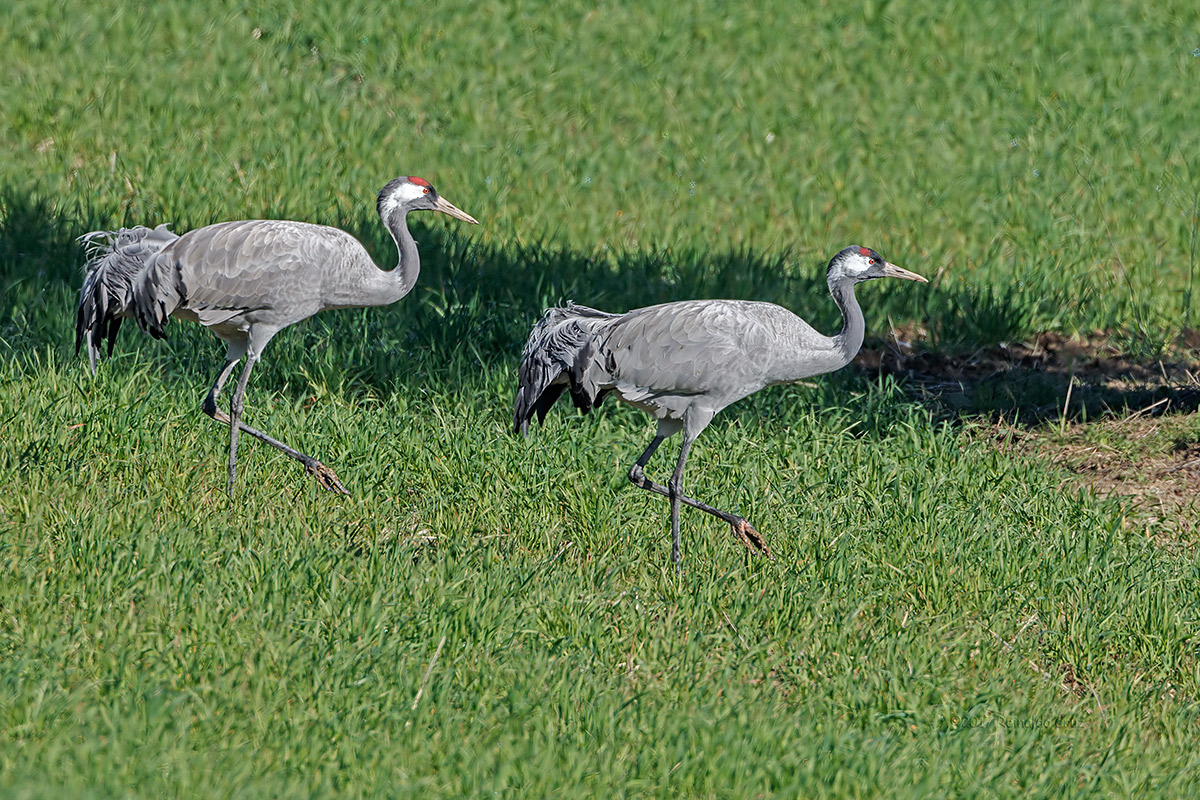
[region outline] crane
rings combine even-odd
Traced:
[[[637,486],[670,499],[673,563],[680,568],[680,504],[691,506],[725,521],[748,548],[773,558],[763,536],[744,518],[684,495],[681,479],[691,445],[720,410],[764,388],[838,370],[849,363],[863,345],[865,321],[853,291],[856,283],[887,276],[928,283],[925,278],[888,262],[873,249],[853,245],[838,252],[827,265],[828,288],[844,319],[841,333],[825,337],[792,312],[772,303],[731,300],[695,300],[669,303],[613,314],[571,303],[548,310],[532,330],[523,352],[514,407],[514,432],[525,436],[535,414],[540,422],[564,391],[584,414],[599,405],[609,393],[653,416],[658,423],[654,438],[629,470],[628,479]],[[645,477],[644,468],[664,440],[682,431],[683,438],[675,468],[665,487]]]
[[[145,333],[162,340],[170,317],[197,322],[211,331],[227,345],[226,359],[202,404],[204,413],[230,428],[227,492],[233,493],[239,432],[253,436],[301,462],[323,487],[340,494],[349,493],[331,468],[241,421],[245,391],[251,371],[272,338],[281,330],[324,310],[389,305],[411,292],[420,271],[418,247],[407,226],[407,213],[418,209],[434,210],[476,225],[478,221],[440,196],[428,181],[419,177],[397,177],[385,185],[377,197],[377,212],[398,247],[399,264],[388,272],[377,266],[360,242],[340,228],[286,220],[247,220],[216,223],[177,236],[164,224],[152,229],[143,226],[91,232],[79,238],[87,245],[86,271],[76,318],[76,354],[85,340],[93,373],[105,340],[110,357],[121,320],[132,316]],[[245,356],[245,361],[226,415],[216,402],[235,366]]]

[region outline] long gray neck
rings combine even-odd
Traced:
[[[830,292],[843,316],[842,330],[835,336],[824,336],[802,320],[787,312],[794,322],[783,335],[770,370],[768,383],[786,383],[837,370],[847,365],[859,351],[863,342],[865,327],[864,318],[855,298],[853,281],[843,278],[829,281]]]
[[[854,293],[854,281],[846,277],[836,280],[830,280],[829,285],[830,292],[843,315],[843,326],[841,332],[833,337],[834,348],[838,353],[843,366],[853,360],[861,348],[865,333],[865,320]]]
[[[395,302],[409,293],[415,285],[420,271],[420,261],[417,244],[410,232],[406,221],[407,211],[397,210],[381,219],[393,238],[398,248],[399,258],[397,266],[387,274],[385,297],[379,305],[389,304]]]
[[[396,243],[399,255],[398,265],[390,271],[381,269],[361,246],[354,248],[343,271],[331,273],[330,279],[324,290],[322,305],[323,309],[372,307],[392,304],[410,292],[417,281],[420,267],[417,245],[406,225],[406,212],[396,211],[385,217],[381,213],[381,219]]]
[[[327,307],[364,307],[390,305],[403,297],[411,291],[418,278],[420,267],[417,245],[406,224],[406,212],[397,210],[386,216],[381,214],[381,220],[392,236],[398,248],[399,258],[397,266],[389,271],[382,270],[368,260],[361,265],[358,280]]]

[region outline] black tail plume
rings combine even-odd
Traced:
[[[76,316],[76,354],[86,339],[91,368],[94,373],[101,354],[101,345],[107,340],[107,353],[111,356],[116,336],[123,318],[132,315],[135,279],[148,259],[178,237],[163,224],[153,229],[141,226],[110,231],[94,231],[80,237],[87,250],[86,272]]]
[[[526,344],[518,374],[518,387],[514,404],[513,433],[527,434],[530,422],[535,414],[540,422],[564,391],[569,390],[576,406],[585,413],[599,402],[601,391],[594,381],[585,378],[594,355],[596,334],[606,321],[619,316],[571,303],[550,309],[534,327]]]

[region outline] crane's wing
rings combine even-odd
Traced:
[[[763,387],[772,356],[773,329],[770,318],[783,309],[770,304],[735,301],[711,300],[677,302],[635,310],[614,321],[603,347],[614,384],[626,399],[636,401],[662,395],[732,394],[744,396]]]
[[[142,294],[156,300],[157,314],[162,324],[175,308],[187,308],[206,326],[217,325],[249,312],[273,309],[286,310],[288,315],[300,320],[320,310],[321,285],[329,269],[346,260],[349,247],[361,250],[361,245],[346,232],[330,227],[292,221],[272,220],[252,220],[219,223],[191,231],[163,250],[143,274]]]

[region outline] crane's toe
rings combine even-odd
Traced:
[[[775,560],[763,536],[745,519],[739,517],[736,522],[730,523],[734,533],[750,551],[756,554],[760,552],[773,561]]]
[[[322,487],[332,492],[344,495],[349,496],[349,492],[340,481],[333,470],[317,461],[313,460],[312,462],[306,464],[306,471],[313,475]]]

